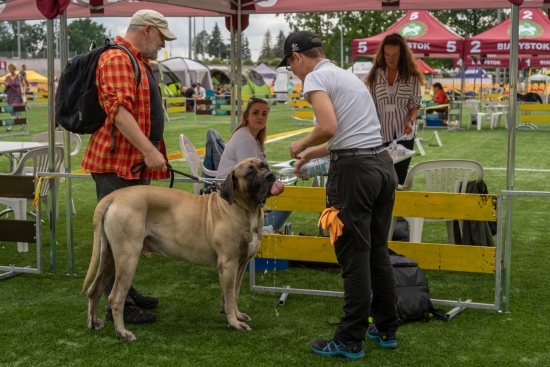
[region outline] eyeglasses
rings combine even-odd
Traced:
[[[292,69],[290,65],[290,64],[293,59],[293,54],[287,62],[286,69],[288,71],[292,71]]]

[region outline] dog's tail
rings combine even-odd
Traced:
[[[83,284],[82,291],[82,295],[86,292],[88,284],[92,276],[93,271],[96,269],[101,249],[102,242],[107,246],[107,239],[103,229],[104,225],[104,216],[106,211],[110,205],[112,201],[107,197],[99,202],[94,213],[94,220],[93,218],[94,229],[93,248],[90,262],[89,267]]]

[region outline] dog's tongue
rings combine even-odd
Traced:
[[[275,181],[272,186],[271,189],[271,194],[274,195],[280,195],[284,190],[284,185],[279,181]]]

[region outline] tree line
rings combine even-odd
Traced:
[[[327,58],[339,61],[343,50],[344,56],[349,58],[352,39],[374,36],[386,30],[406,13],[402,11],[367,11],[357,12],[287,14],[283,15],[292,31],[303,29],[311,30],[322,38]],[[46,21],[33,24],[22,21],[0,22],[0,52],[11,51],[18,51],[17,36],[19,27],[21,54],[33,57],[43,57],[47,48]],[[472,36],[492,27],[498,23],[497,10],[445,10],[432,12],[434,16],[462,37]],[[202,31],[197,34],[192,43],[195,59],[201,57],[202,61],[209,63],[228,63],[230,59],[230,41],[223,39],[220,28],[216,22],[212,32]],[[88,18],[74,20],[68,24],[69,48],[71,53],[81,54],[89,49],[91,39],[101,42],[106,38],[113,38],[102,25]],[[269,28],[264,34],[257,63],[265,63],[271,66],[277,65],[283,56],[284,41],[287,35],[281,30],[274,39]],[[250,46],[245,30],[242,35],[241,44],[241,58],[245,64],[252,64]],[[433,67],[452,67],[452,60],[439,59],[428,62]],[[506,10],[501,13],[503,20],[510,15]],[[59,51],[57,37],[53,46]],[[54,28],[59,23],[54,22]],[[342,37],[344,50],[342,48]]]

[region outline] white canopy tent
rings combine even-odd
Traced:
[[[179,57],[171,58],[161,61],[161,64],[166,66],[175,74],[185,86],[189,87],[192,83],[199,82],[204,89],[209,90],[213,90],[213,84],[209,68],[205,65],[197,61],[191,59]]]

